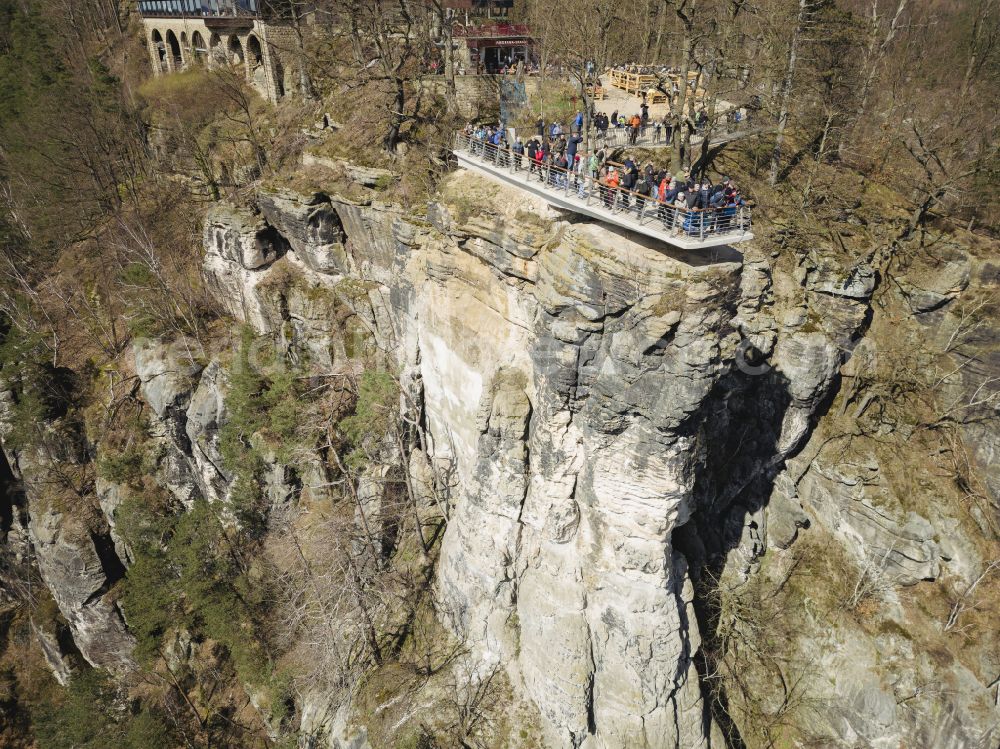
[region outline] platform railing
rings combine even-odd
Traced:
[[[641,227],[649,227],[701,241],[716,239],[726,242],[740,241],[741,236],[751,231],[750,209],[745,206],[732,206],[704,209],[680,207],[662,202],[655,197],[617,186],[608,185],[587,174],[532,160],[527,156],[482,140],[460,131],[455,137],[455,149],[475,158],[489,169],[507,172],[514,180],[530,185],[536,181],[548,191],[560,193],[565,197],[583,201],[589,209],[621,218],[626,215]]]

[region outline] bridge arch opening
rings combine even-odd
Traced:
[[[183,67],[183,59],[181,47],[177,37],[172,30],[168,30],[166,36],[166,41],[169,48],[170,58],[173,64],[173,69],[178,70]]]
[[[231,65],[243,65],[245,59],[243,45],[237,36],[234,35],[229,38],[228,45],[228,59]]]
[[[208,50],[206,47],[203,37],[199,31],[195,31],[192,35],[191,42],[192,53],[195,61],[199,63],[203,62]]]
[[[219,33],[211,33],[209,41],[209,55],[212,62],[218,64],[224,64],[226,61],[226,51]]]
[[[166,50],[163,38],[161,34],[158,30],[154,29],[151,33],[151,41],[155,50],[157,63],[161,72],[166,72],[167,68],[167,63]]]
[[[249,57],[251,82],[262,91],[266,91],[267,85],[267,77],[264,62],[264,56],[260,40],[252,34],[247,37],[246,49]]]
[[[251,34],[247,39],[247,50],[250,56],[251,61],[251,65],[255,66],[263,64],[263,53],[261,45],[258,39],[255,35]]]

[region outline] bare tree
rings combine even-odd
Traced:
[[[1000,568],[1000,560],[993,560],[956,598],[950,609],[948,617],[943,626],[944,632],[955,631],[960,631],[958,624],[963,613],[977,607],[976,591],[980,584]]]
[[[786,128],[788,124],[791,95],[798,57],[799,47],[804,28],[814,4],[808,0],[799,0],[797,13],[788,44],[787,62],[779,93],[779,108],[776,125],[777,129],[771,160],[769,181],[772,186],[778,182],[779,169]]]

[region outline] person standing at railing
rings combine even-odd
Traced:
[[[669,182],[668,189],[664,196],[664,200],[668,205],[672,205],[677,198],[679,193],[685,192],[684,186],[680,181],[675,178],[671,178]]]
[[[699,134],[703,134],[708,124],[709,119],[707,113],[705,109],[701,109],[698,114],[696,126]]]
[[[720,190],[713,189],[709,199],[710,225],[706,227],[706,231],[728,231],[730,222],[729,218],[732,214],[726,210],[726,195],[724,189]]]
[[[608,115],[602,112],[597,114],[595,118],[595,124],[598,132],[601,139],[606,141],[609,122]]]
[[[555,181],[555,187],[564,188],[568,185],[568,162],[567,157],[561,153],[556,156],[554,163]]]
[[[600,165],[603,160],[603,152],[596,152],[591,154],[588,161],[588,173],[592,179],[597,179],[600,169]]]
[[[588,180],[587,159],[584,158],[582,154],[578,152],[575,157],[575,162],[572,169],[574,176],[574,187],[576,188],[577,196],[582,199],[586,198],[586,191]]]
[[[620,182],[619,174],[614,167],[610,167],[607,175],[605,179],[606,190],[605,195],[605,205],[609,210],[613,208],[617,198],[617,194]]]
[[[624,189],[621,194],[622,207],[627,209],[630,204],[629,191],[633,190],[638,180],[639,170],[632,158],[628,156],[623,165],[623,173],[621,181],[621,185]]]
[[[686,186],[685,193],[687,200],[687,207],[693,210],[696,206],[698,198],[698,194],[700,191],[700,184],[694,183],[695,184]]]
[[[712,189],[710,182],[703,182],[699,188],[698,195],[696,201],[696,207],[702,210],[708,210],[710,206],[710,198]]]
[[[711,216],[710,199],[712,188],[710,181],[703,181],[699,187],[694,206],[700,212],[699,216],[700,222],[699,229],[709,230],[711,222]]]
[[[527,143],[526,151],[528,158],[529,178],[531,174],[536,172],[537,167],[535,158],[539,147],[538,143],[534,138]]]
[[[636,144],[642,121],[638,114],[634,114],[630,120],[629,125],[631,129],[629,135],[629,143],[634,146]]]
[[[686,219],[688,203],[686,194],[682,191],[677,193],[673,203],[673,216],[672,229],[674,234],[680,234],[683,226]]]
[[[554,154],[563,155],[566,153],[567,145],[567,141],[564,134],[560,134],[555,140],[553,144],[552,150]]]
[[[513,154],[513,166],[515,171],[520,171],[522,167],[522,161],[525,150],[525,146],[520,138],[517,138],[515,143],[512,148]]]
[[[667,195],[670,185],[670,175],[664,173],[660,179],[657,188],[657,198],[659,205],[657,213],[657,217],[662,221],[666,220],[669,214],[668,207]]]
[[[685,232],[690,235],[696,235],[701,233],[704,215],[701,201],[702,187],[701,183],[696,183],[693,189],[687,192],[687,210],[683,226]]]
[[[638,215],[641,216],[645,206],[646,200],[651,195],[651,185],[645,174],[641,174],[633,190],[637,193],[636,202],[636,210]]]
[[[572,135],[566,143],[566,154],[567,160],[571,165],[575,163],[575,159],[579,146],[583,140],[582,136],[578,133],[573,135]]]

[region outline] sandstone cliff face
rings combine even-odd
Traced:
[[[861,361],[879,277],[869,257],[846,268],[820,256],[788,269],[755,248],[687,256],[593,223],[580,223],[474,175],[451,175],[424,217],[403,213],[393,205],[287,192],[262,192],[256,213],[221,205],[204,222],[204,278],[232,314],[323,372],[342,370],[374,339],[403,385],[413,418],[427,425],[428,444],[409,461],[414,484],[428,483],[430,466],[454,475],[434,588],[439,612],[470,652],[478,673],[505,668],[517,696],[536,707],[547,747],[721,747],[720,717],[699,675],[706,580],[738,588],[755,579],[766,551],[782,554],[803,534],[822,528],[850,558],[876,569],[890,599],[899,587],[950,574],[971,584],[984,565],[966,531],[948,511],[907,509],[888,467],[893,459],[872,448],[846,461],[825,448],[840,438],[825,426],[842,377]],[[801,648],[813,649],[826,677],[809,683],[825,741],[840,746],[972,745],[996,719],[985,671],[955,664],[949,690],[919,691],[941,669],[904,637],[812,622],[802,628]],[[226,369],[181,345],[147,341],[135,345],[135,365],[158,447],[157,480],[181,505],[226,499],[232,482],[219,453],[218,430],[226,419]],[[127,664],[130,645],[119,613],[101,597],[112,577],[108,554],[127,563],[130,552],[115,532],[116,489],[105,482],[96,486],[107,521],[105,537],[77,538],[62,514],[31,511],[28,532],[43,573],[87,660],[107,668]],[[311,693],[302,707],[302,726],[313,744],[366,746],[365,734],[341,698]],[[922,315],[941,315],[973,271],[958,257],[943,279],[900,286]],[[267,471],[267,493],[277,506],[298,491],[276,462]],[[992,471],[997,435],[976,422],[976,457]],[[906,706],[909,687],[921,695],[921,709],[952,717],[933,725]],[[891,685],[879,660],[891,661],[902,676]]]
[[[11,523],[5,530],[5,547],[15,563],[34,561],[45,585],[49,590],[69,628],[75,648],[90,665],[121,674],[132,670],[135,666],[131,656],[134,640],[127,630],[121,611],[110,592],[111,587],[124,575],[125,567],[118,555],[105,518],[89,518],[72,504],[78,497],[61,495],[61,480],[56,474],[71,474],[86,461],[84,446],[70,442],[30,449],[5,451],[4,462],[9,471],[7,494],[20,497],[24,504],[10,507]],[[37,630],[36,634],[57,679],[63,683],[69,679],[69,667],[54,633]],[[0,419],[0,431],[7,435],[6,419]]]
[[[805,264],[788,277],[774,273],[775,257],[729,253],[708,257],[680,256],[598,225],[572,222],[514,192],[462,173],[451,176],[425,222],[382,205],[281,193],[261,196],[261,219],[215,214],[206,228],[206,273],[227,300],[234,315],[332,362],[345,353],[324,349],[329,321],[296,288],[260,293],[280,266],[246,259],[245,247],[275,227],[287,247],[283,260],[314,288],[329,289],[395,358],[404,384],[427,419],[432,463],[451,466],[458,477],[436,579],[437,598],[450,628],[474,650],[485,672],[493,662],[505,666],[518,694],[537,705],[550,746],[641,747],[716,745],[720,738],[695,669],[700,640],[691,579],[723,557],[727,571],[746,581],[767,548],[786,549],[808,525],[830,529],[857,560],[875,559],[892,584],[935,578],[961,555],[942,549],[940,524],[885,503],[876,461],[847,472],[816,457],[809,440],[868,324],[877,274],[866,261],[846,268],[822,261]],[[875,662],[858,653],[847,679],[823,693],[831,703],[829,732],[844,742],[908,741],[919,735],[919,722],[890,710],[872,719],[868,703],[895,699],[879,685]],[[964,700],[937,699],[936,709],[980,712],[991,708],[984,680],[967,673]],[[957,742],[979,734],[951,727],[942,734]]]
[[[438,573],[439,600],[451,627],[488,663],[503,663],[545,717],[551,745],[639,746],[700,745],[707,740],[705,711],[691,657],[698,643],[683,560],[671,549],[670,531],[688,517],[699,448],[700,404],[724,370],[738,339],[729,323],[738,296],[739,264],[732,262],[690,264],[597,226],[559,222],[542,205],[520,209],[517,195],[496,196],[492,186],[462,174],[447,188],[473,204],[500,207],[471,217],[445,202],[431,208],[429,226],[409,221],[383,208],[336,205],[337,222],[329,203],[283,195],[262,197],[262,215],[289,240],[288,261],[317,283],[335,290],[353,278],[371,284],[347,302],[396,356],[410,390],[422,397],[435,462],[452,462],[459,479]],[[234,313],[276,331],[281,323],[253,291],[264,283],[240,256],[239,243],[208,244],[207,271],[221,290],[240,278],[244,294],[231,294]],[[308,320],[289,296],[283,320],[297,326]],[[342,237],[345,226],[348,256],[338,257]],[[323,333],[305,324],[305,339]]]

